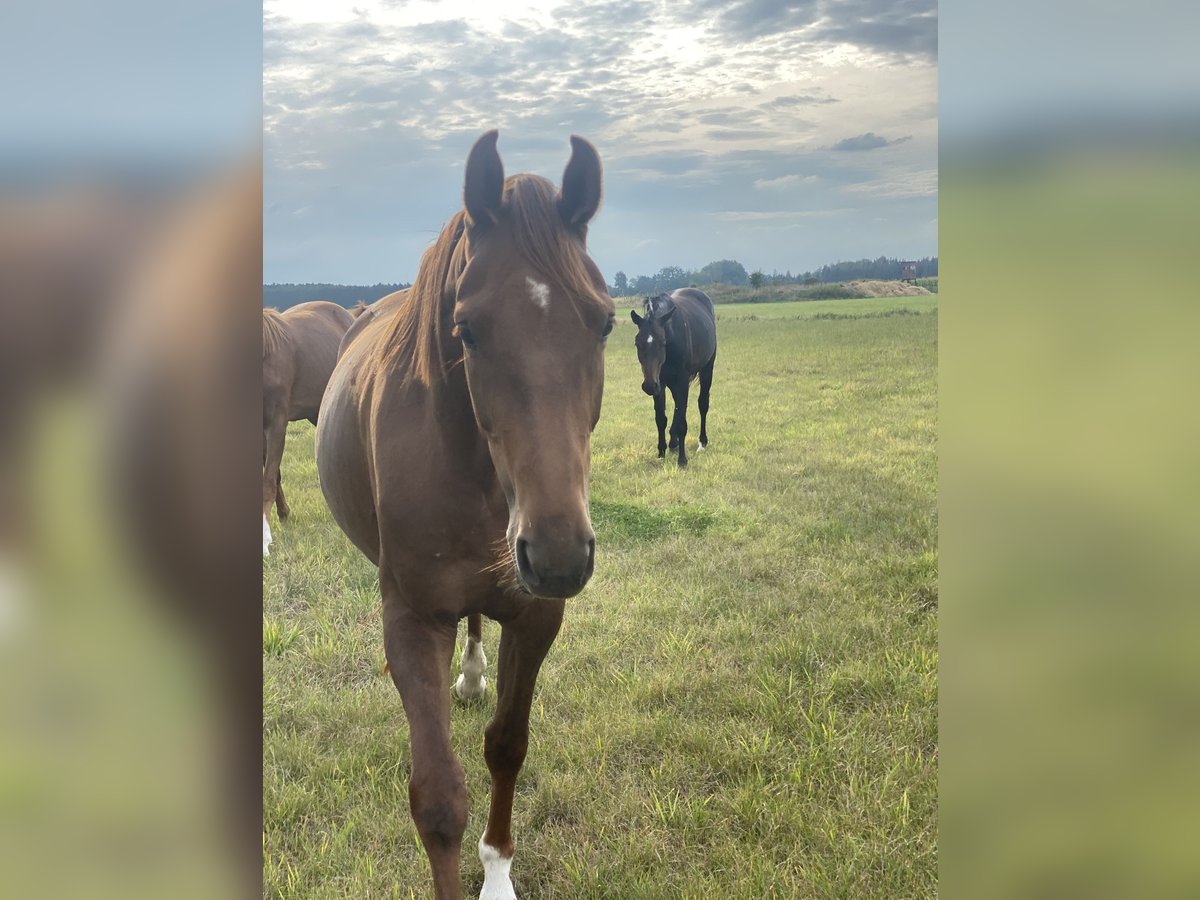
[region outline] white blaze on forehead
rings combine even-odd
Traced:
[[[504,858],[497,849],[487,844],[481,838],[479,845],[479,855],[484,867],[485,880],[480,894],[480,900],[516,900],[515,890],[510,877],[511,857]]]
[[[526,280],[530,291],[530,295],[534,302],[542,309],[547,309],[550,295],[550,290],[548,286],[535,280],[531,277],[527,276]]]
[[[647,336],[647,340],[646,341],[647,345],[652,344],[653,342],[653,336],[651,335]]]

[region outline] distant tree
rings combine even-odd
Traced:
[[[660,270],[654,278],[654,289],[658,292],[667,292],[679,288],[687,286],[691,279],[691,274],[677,266],[668,266]]]
[[[654,279],[649,276],[644,275],[640,275],[631,282],[629,284],[630,293],[637,295],[648,295],[654,292]]]
[[[748,275],[743,265],[735,260],[724,259],[711,262],[698,271],[696,280],[700,283],[721,283],[739,285],[744,285],[748,283]]]
[[[617,271],[614,277],[614,296],[624,296],[629,288],[627,274],[622,271]]]
[[[300,303],[315,300],[327,300],[351,309],[358,300],[364,299],[369,303],[395,291],[410,286],[406,284],[379,284],[368,286],[319,283],[293,284],[263,284],[263,305],[283,310]]]
[[[764,274],[761,270],[757,270],[749,276],[749,282],[752,287],[756,289],[761,288],[764,282]]]

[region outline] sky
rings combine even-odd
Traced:
[[[559,183],[573,133],[595,144],[604,164],[605,200],[589,232],[590,253],[610,282],[618,269],[633,277],[674,265],[694,270],[713,260],[732,257],[752,270],[800,272],[839,260],[881,256],[912,258],[937,255],[938,33],[936,0],[538,0],[530,2],[395,0],[267,0],[264,6],[264,281],[368,284],[412,281],[422,252],[460,205],[466,155],[479,134],[496,127],[506,173],[534,172]]]

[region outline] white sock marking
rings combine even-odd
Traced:
[[[267,516],[265,513],[263,516],[263,558],[269,556],[269,548],[272,542],[272,535]]]
[[[469,636],[461,656],[460,665],[462,671],[455,684],[455,691],[458,697],[463,700],[472,700],[483,696],[486,689],[486,679],[484,675],[487,664],[487,660],[480,642]]]
[[[527,284],[529,288],[531,297],[536,304],[544,310],[548,308],[550,294],[550,290],[548,286],[535,280],[531,277],[527,276]]]
[[[479,843],[479,856],[484,868],[485,879],[480,894],[480,900],[517,900],[514,887],[510,878],[511,858],[502,857],[497,849],[485,843],[482,836]]]

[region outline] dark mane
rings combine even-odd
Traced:
[[[448,365],[456,360],[443,360],[442,347],[449,316],[442,306],[452,297],[447,288],[467,264],[464,236],[466,212],[459,210],[445,226],[435,243],[424,253],[406,305],[396,314],[391,334],[382,350],[382,361],[391,368],[401,368],[408,376],[428,385],[444,377]],[[520,255],[544,278],[554,283],[577,304],[610,304],[602,279],[592,274],[585,251],[566,229],[557,207],[557,191],[550,181],[535,175],[517,174],[505,180],[500,227],[510,228]]]
[[[662,293],[655,296],[647,296],[644,301],[644,314],[649,317],[661,315],[671,303],[671,299],[668,293]]]

